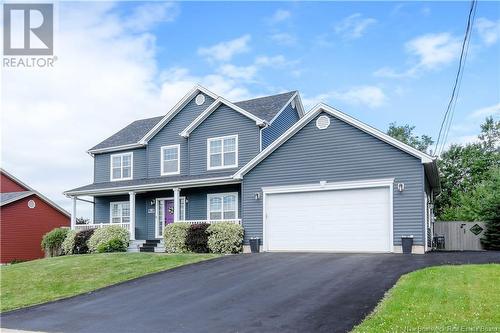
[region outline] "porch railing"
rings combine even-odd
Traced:
[[[93,229],[100,228],[108,226],[115,225],[122,227],[128,231],[130,231],[130,223],[96,223],[94,224],[79,224],[75,225],[75,230],[78,231]]]
[[[195,224],[199,224],[204,223],[211,224],[223,222],[227,222],[231,223],[240,224],[241,226],[241,219],[223,219],[219,220],[182,220],[176,221],[182,223]]]

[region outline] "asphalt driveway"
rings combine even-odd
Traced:
[[[152,275],[72,298],[7,313],[0,316],[1,326],[5,328],[53,332],[320,332],[347,332],[367,315],[402,274],[431,265],[500,262],[500,252],[470,253],[435,253],[424,255],[372,254],[324,254],[270,253],[230,256],[191,265]]]

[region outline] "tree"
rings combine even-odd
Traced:
[[[77,217],[76,219],[76,223],[77,225],[84,224],[89,224],[90,220],[91,219],[87,219],[83,217]]]
[[[481,242],[486,249],[493,250],[500,250],[500,169],[495,169],[492,179],[481,186],[482,193],[480,205],[481,208],[479,217],[486,222],[486,230],[481,240]]]
[[[426,135],[418,136],[413,133],[415,126],[411,126],[407,124],[400,126],[397,125],[396,122],[391,122],[387,131],[387,134],[397,139],[402,142],[407,144],[425,153],[427,150],[434,142],[431,137]]]
[[[500,167],[500,154],[498,148],[500,140],[500,121],[494,121],[490,116],[481,126],[481,132],[478,136],[479,141],[475,143],[471,143],[464,145],[453,144],[439,157],[438,164],[442,189],[441,194],[435,199],[435,211],[439,220],[449,220],[462,219],[469,220],[463,210],[460,200],[462,195],[470,195],[475,188],[484,181],[491,179],[491,170]]]

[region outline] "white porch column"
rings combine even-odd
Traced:
[[[180,188],[175,188],[173,189],[174,195],[174,222],[175,222],[179,221],[180,203]]]
[[[76,214],[77,198],[78,197],[74,196],[72,198],[72,206],[71,223],[71,229],[74,230],[75,230],[76,226]]]
[[[129,199],[130,219],[130,238],[131,240],[135,240],[135,196],[136,193],[132,191],[130,192],[129,193]]]

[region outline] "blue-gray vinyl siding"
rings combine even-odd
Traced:
[[[136,194],[136,239],[155,239],[155,200],[158,198],[173,198],[173,191],[159,191]],[[238,192],[238,210],[240,218],[241,216],[241,193],[239,184],[213,187],[192,188],[181,190],[181,196],[186,197],[186,219],[203,220],[207,219],[207,195],[217,193]],[[118,196],[109,196],[95,197],[94,223],[110,223],[110,203],[117,201],[129,201],[129,195],[122,195]]]
[[[203,174],[212,175],[230,170],[236,171],[258,154],[260,150],[259,143],[260,130],[255,121],[224,105],[222,105],[212,113],[190,134],[189,141],[190,175],[197,175]],[[207,171],[207,139],[238,134],[238,168]]]
[[[291,104],[288,104],[284,110],[278,116],[272,123],[271,125],[267,127],[262,130],[262,149],[264,149],[268,146],[299,120],[299,116],[296,109],[292,108]]]
[[[263,217],[262,199],[256,201],[254,193],[262,193],[262,187],[318,183],[322,181],[332,182],[365,180],[387,178],[395,178],[395,183],[405,183],[405,192],[398,192],[396,185],[393,194],[393,213],[394,245],[400,245],[402,235],[413,235],[415,244],[424,245],[424,211],[423,207],[424,179],[424,171],[420,160],[350,125],[327,114],[331,119],[331,124],[327,129],[319,130],[315,125],[316,117],[297,133],[252,170],[244,176],[242,184],[243,218],[246,243],[250,237],[262,237]],[[290,206],[291,210],[301,208]]]
[[[161,177],[161,147],[164,146],[179,144],[180,146],[180,175],[189,175],[188,140],[180,136],[179,133],[184,129],[200,114],[210,106],[215,100],[206,95],[205,98],[205,102],[201,105],[197,105],[194,98],[167,123],[148,143],[147,149],[148,171],[148,178]],[[168,175],[164,177],[168,180]]]
[[[98,154],[94,156],[94,183],[110,182],[110,156],[116,154],[131,152],[133,153],[133,179],[138,179],[147,178],[146,148],[143,148],[131,150],[109,153]]]

